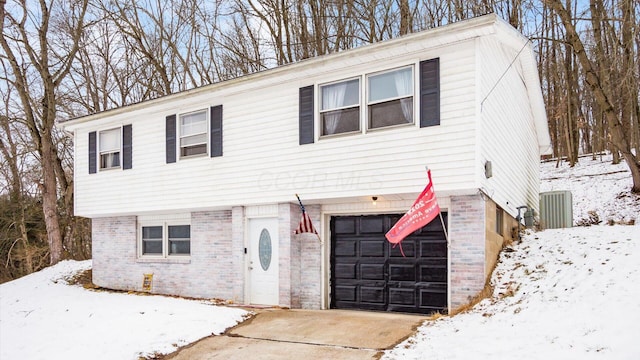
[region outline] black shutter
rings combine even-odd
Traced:
[[[439,58],[436,58],[420,62],[420,127],[434,126],[440,124],[440,90],[439,67]]]
[[[97,144],[96,139],[96,135],[97,135],[95,131],[89,132],[88,145],[88,158],[89,170],[89,174],[93,174],[97,172],[97,158],[96,154],[97,150],[96,148]]]
[[[305,87],[299,89],[299,145],[314,143],[314,86],[313,85]]]
[[[166,163],[172,163],[176,162],[176,115],[171,115],[166,117]]]
[[[210,126],[211,130],[210,137],[210,146],[211,152],[210,156],[212,157],[223,156],[223,151],[222,116],[222,105],[218,105],[210,108]]]
[[[122,142],[123,146],[122,150],[123,162],[123,169],[132,169],[132,125],[125,125],[122,129]]]

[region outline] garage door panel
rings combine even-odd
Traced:
[[[385,257],[385,246],[386,244],[379,239],[375,240],[362,240],[358,243],[360,243],[360,256],[365,257]]]
[[[353,218],[346,218],[337,218],[334,223],[334,227],[333,232],[336,234],[356,234],[356,220]]]
[[[386,298],[385,290],[384,286],[379,286],[375,287],[369,286],[360,286],[360,298],[362,302],[366,303],[384,305]]]
[[[389,288],[389,305],[408,305],[415,306],[415,290],[413,289],[393,288]]]
[[[442,223],[438,217],[431,222],[425,226],[418,230],[416,232],[420,234],[431,233],[440,233],[442,229]],[[447,221],[447,215],[446,213],[442,213],[443,217],[443,221],[446,225]]]
[[[410,241],[403,241],[400,245],[396,245],[394,248],[393,245],[389,246],[390,251],[389,258],[397,258],[401,259],[407,257],[412,258],[416,256],[416,250],[415,252],[416,247],[414,242]],[[403,251],[405,256],[401,255]]]
[[[356,256],[356,251],[357,241],[353,241],[345,240],[346,241],[342,241],[335,246],[334,251],[335,256],[339,256],[342,257],[347,256],[352,257]]]
[[[424,240],[420,242],[420,257],[426,258],[430,258],[434,257],[439,258],[446,258],[448,251],[447,244],[440,241],[436,242],[432,240]]]
[[[384,232],[384,217],[380,216],[369,216],[371,217],[362,218],[360,222],[360,234],[379,234]]]
[[[433,287],[426,289],[419,289],[419,295],[420,307],[433,307],[433,304],[437,304],[446,303],[447,297],[447,293],[446,288],[434,288]]]
[[[446,283],[447,279],[446,264],[438,266],[428,265],[423,265],[419,267],[419,281],[424,282],[439,282]]]
[[[380,280],[385,281],[384,274],[384,268],[385,268],[384,264],[360,264],[360,278],[364,280]]]
[[[389,281],[405,281],[416,282],[416,273],[414,264],[389,264]]]
[[[336,274],[334,275],[338,278],[343,279],[356,279],[356,264],[354,263],[345,263],[341,264],[336,264],[335,268]]]
[[[345,285],[341,286],[336,286],[335,289],[335,296],[341,300],[344,301],[356,301],[357,288],[358,287],[354,285],[348,286],[350,285]]]

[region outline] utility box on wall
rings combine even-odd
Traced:
[[[570,191],[566,190],[567,191],[556,191],[541,193],[540,196],[540,225],[542,229],[565,228],[572,227],[573,218],[572,203],[572,195]]]

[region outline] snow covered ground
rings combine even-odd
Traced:
[[[589,212],[592,211],[598,214],[599,219],[605,224],[610,221],[627,224],[632,219],[636,223],[640,223],[640,197],[631,195],[629,191],[632,185],[632,178],[628,167],[624,161],[615,165],[611,165],[612,155],[598,156],[595,161],[590,157],[581,157],[578,164],[574,168],[570,168],[566,163],[562,163],[557,169],[555,161],[542,163],[540,192],[563,190],[571,190],[573,203],[573,219],[575,225],[590,218]]]
[[[416,334],[385,354],[382,359],[448,359],[597,359],[640,360],[640,285],[640,197],[630,194],[631,178],[627,165],[610,165],[610,156],[602,159],[581,158],[579,165],[570,170],[565,163],[557,170],[553,162],[543,164],[541,191],[571,190],[573,194],[574,223],[589,217],[589,211],[595,211],[604,223],[596,226],[548,230],[527,234],[521,243],[512,246],[502,253],[491,282],[494,287],[493,297],[482,301],[468,312],[452,317],[426,322]],[[604,225],[609,221],[626,223],[634,219],[636,226]]]
[[[78,285],[69,285],[65,279],[76,273],[91,267],[91,260],[81,262],[65,261],[41,271],[7,283],[0,285],[0,360],[68,359],[113,359],[134,360],[141,356],[175,351],[177,347],[185,345],[212,334],[218,334],[241,321],[247,313],[240,309],[215,306],[205,301],[196,301],[160,296],[150,296],[87,290]]]
[[[589,217],[589,211],[595,211],[604,223],[597,226],[530,232],[521,242],[504,251],[492,279],[495,290],[492,298],[486,299],[466,313],[425,323],[416,334],[385,354],[383,359],[586,359],[640,359],[640,288],[637,284],[640,274],[640,198],[629,194],[631,179],[626,165],[611,166],[608,158],[596,161],[581,157],[579,166],[571,170],[564,164],[557,170],[553,162],[542,164],[542,191],[569,190],[573,192],[574,222]],[[91,266],[90,261],[81,262],[65,261],[55,266],[0,286],[0,359],[132,359],[155,353],[166,353],[211,334],[218,334],[242,320],[247,313],[241,309],[216,306],[208,302],[166,297],[92,291],[67,283],[65,279]],[[626,223],[636,219],[636,226],[606,226],[608,220]]]

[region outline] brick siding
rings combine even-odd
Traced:
[[[279,299],[280,305],[293,308],[320,309],[321,305],[321,244],[316,235],[308,233],[300,234],[294,234],[301,217],[301,210],[298,204],[285,203],[278,206],[280,247],[279,252],[280,256]],[[305,208],[317,230],[320,223],[320,205],[310,205]]]
[[[232,211],[228,211],[196,212],[191,214],[191,255],[189,260],[150,260],[137,258],[137,222],[135,216],[102,218],[92,219],[93,255],[93,280],[95,284],[107,288],[125,290],[142,290],[143,274],[153,273],[153,293],[178,295],[201,298],[219,298],[242,303],[244,282],[242,267],[243,261],[236,261],[243,258],[243,242],[233,242]]]
[[[450,299],[452,310],[467,303],[483,289],[486,277],[485,270],[485,229],[486,209],[484,200],[479,195],[451,197],[449,216],[450,260]]]

